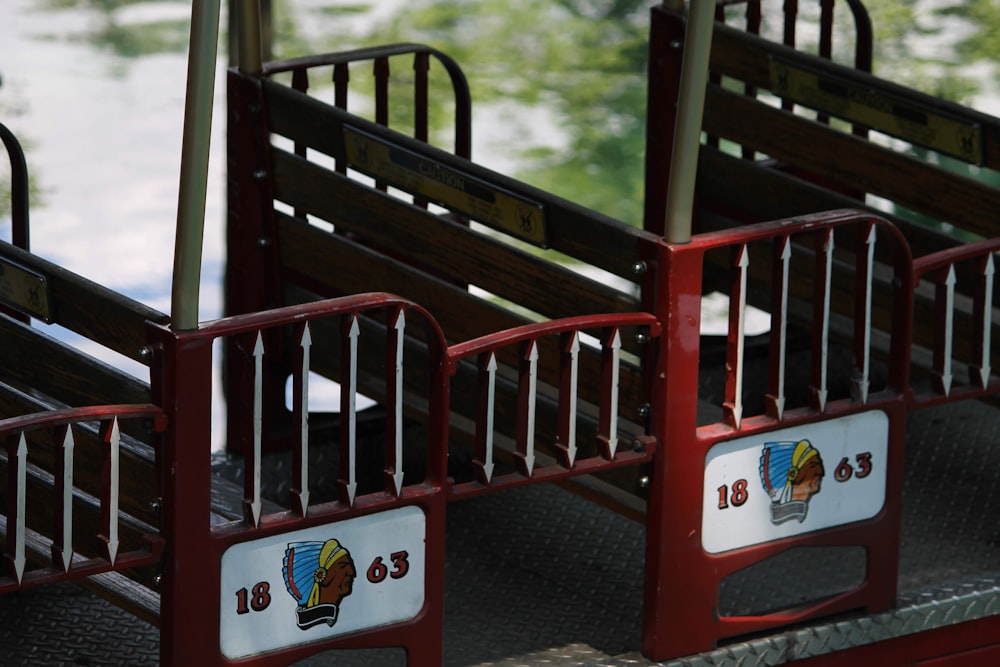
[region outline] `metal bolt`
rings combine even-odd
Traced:
[[[645,418],[649,416],[651,411],[651,407],[648,403],[638,406],[638,413],[641,417]]]
[[[640,276],[645,274],[647,270],[646,262],[640,260],[632,264],[632,270],[635,275]]]
[[[644,490],[649,488],[650,484],[650,480],[649,476],[642,476],[638,481],[639,488]]]
[[[139,356],[142,360],[147,361],[152,357],[154,351],[151,345],[147,345],[140,348],[139,352]]]
[[[263,169],[258,169],[253,172],[253,178],[257,180],[263,180],[267,178],[267,171]]]
[[[681,50],[683,47],[683,41],[678,39],[670,40],[669,47],[674,50]]]
[[[638,331],[635,336],[636,343],[641,345],[647,343],[649,340],[649,336],[647,332],[643,331]]]
[[[640,438],[636,438],[633,440],[632,447],[633,451],[637,453],[643,453],[645,450],[645,445]]]
[[[162,498],[157,497],[150,500],[149,505],[149,509],[155,512],[160,512],[162,508]]]
[[[154,586],[158,587],[161,585],[162,579],[163,577],[161,573],[158,573],[153,576],[153,580]]]
[[[257,243],[258,247],[263,248],[268,248],[271,244],[271,239],[267,237],[261,237],[257,239]]]

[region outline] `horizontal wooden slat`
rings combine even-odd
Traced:
[[[343,132],[345,124],[360,129],[367,133],[483,182],[494,188],[506,191],[539,203],[544,207],[549,247],[577,259],[628,279],[633,279],[633,267],[640,259],[640,239],[647,234],[641,230],[500,174],[354,116],[276,83],[265,81],[263,85],[268,105],[269,130],[327,155],[342,158],[346,157]]]
[[[47,282],[51,309],[55,322],[127,357],[142,362],[141,350],[147,343],[145,328],[146,322],[166,323],[170,320],[168,316],[43,259],[0,241],[0,256],[10,260],[44,277]]]
[[[564,266],[535,256],[443,217],[435,215],[288,153],[276,149],[272,154],[276,197],[287,204],[332,223],[339,233],[347,232],[408,264],[420,267],[459,284],[471,284],[549,318],[608,312],[633,312],[639,310],[638,299],[598,281],[589,279]],[[278,213],[279,224],[288,218]]]
[[[86,355],[67,345],[47,336],[37,328],[31,327],[4,316],[0,316],[0,334],[6,343],[0,347],[0,381],[17,386],[26,391],[39,392],[67,406],[146,403],[150,402],[150,391],[147,384],[115,368]],[[128,425],[125,431],[137,437],[148,438],[148,434],[129,429],[135,425]]]
[[[727,26],[717,24],[713,35],[710,65],[714,72],[737,79],[763,90],[771,90],[770,66],[772,57],[788,59],[818,72],[831,74],[863,89],[883,91],[916,107],[925,108],[966,123],[978,125],[983,136],[984,166],[1000,170],[1000,119],[974,110],[885,80],[859,70],[852,69]],[[891,134],[891,128],[874,128]],[[779,133],[774,138],[785,141]]]
[[[761,163],[739,159],[712,148],[703,147],[699,157],[700,168],[697,184],[697,190],[703,210],[709,208],[725,217],[702,216],[700,231],[709,231],[733,224],[781,219],[814,213],[818,211],[851,208],[867,211],[885,218],[902,230],[914,256],[921,256],[960,244],[955,239],[929,227],[873,208],[860,201],[792,175],[778,168],[765,167]],[[769,193],[768,197],[760,197],[761,192]]]
[[[729,139],[837,183],[881,196],[914,210],[983,236],[993,236],[1000,223],[1000,191],[983,183],[951,173],[922,161],[788,112],[781,111],[747,97],[711,85],[707,92],[704,126],[708,133]]]

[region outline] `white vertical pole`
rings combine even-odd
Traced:
[[[709,57],[714,20],[715,0],[691,0],[683,49],[682,69],[679,87],[678,111],[675,127],[666,205],[665,240],[674,243],[685,243],[690,240],[693,215],[694,190],[706,86],[708,78]],[[671,8],[678,4],[675,0],[665,0],[665,6]]]
[[[172,294],[172,327],[177,330],[197,329],[198,324],[198,309],[209,151],[214,95],[215,69],[219,30],[220,0],[196,0],[192,5],[189,54],[178,202]]]

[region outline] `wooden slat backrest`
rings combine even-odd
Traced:
[[[641,310],[636,282],[643,267],[639,250],[643,232],[356,117],[272,82],[263,82],[270,131],[295,143],[296,155],[272,146],[269,153],[274,199],[297,216],[273,212],[280,278],[285,282],[284,297],[287,302],[375,290],[394,292],[428,307],[451,342],[460,342],[542,318],[549,319],[574,315]],[[537,203],[544,213],[546,249],[530,247],[500,231],[469,224],[461,217],[425,209],[408,196],[395,196],[302,157],[319,152],[343,165],[348,155],[344,132],[358,131],[485,186],[490,191],[507,193]],[[543,340],[539,363],[539,440],[555,441],[555,404],[545,397],[558,385],[558,353],[553,342]],[[621,374],[622,417],[634,424],[622,427],[628,433],[642,432],[643,377],[634,363],[626,363]],[[458,425],[462,416],[475,414],[475,369],[463,364],[454,382],[452,408]],[[512,435],[516,385],[501,368],[497,394],[498,434]],[[597,403],[600,351],[585,348],[581,353],[580,394],[582,401]],[[316,366],[336,378],[338,350],[314,343]],[[359,377],[363,392],[380,397],[379,358],[371,358],[368,378]],[[622,349],[638,358],[645,353],[634,332],[624,332]],[[580,410],[581,432],[596,431],[596,415]],[[411,406],[418,415],[422,378],[412,377]],[[501,357],[506,369],[516,368],[517,358]],[[428,194],[394,184],[419,199]],[[471,433],[456,433],[459,438],[470,439]],[[419,341],[408,341],[419,353]]]
[[[874,92],[869,104],[889,109],[884,114],[865,114],[873,129],[918,144],[922,141],[941,146],[941,136],[932,141],[922,139],[932,135],[937,119],[945,119],[963,130],[978,132],[978,141],[971,133],[966,146],[955,139],[953,157],[963,159],[961,147],[970,148],[965,160],[991,169],[1000,168],[1000,119],[900,86],[859,71],[720,25],[713,39],[711,69],[723,77],[723,87],[711,86],[707,94],[704,130],[774,158],[821,183],[855,193],[870,193],[975,234],[990,236],[996,231],[1000,190],[956,174],[880,142],[869,141],[761,101],[725,90],[727,79],[750,84],[756,91],[772,91],[781,85],[781,72],[787,69],[817,77],[816,81],[843,96],[845,105],[864,91]],[[810,106],[810,101],[799,94],[794,100],[798,109]],[[791,95],[787,89],[774,91],[776,96]],[[758,194],[750,193],[739,201],[751,200]],[[854,103],[855,111],[869,102]],[[903,222],[909,233],[912,223]],[[909,125],[899,119],[912,119]],[[734,197],[743,195],[737,188]]]

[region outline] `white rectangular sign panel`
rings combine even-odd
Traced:
[[[412,619],[420,613],[424,603],[426,519],[421,509],[410,506],[234,545],[223,554],[221,565],[220,641],[222,654],[231,660]]]
[[[719,442],[708,451],[705,464],[702,527],[702,546],[708,553],[719,553],[872,518],[880,512],[885,502],[889,423],[887,415],[881,411],[870,411],[830,420]]]

